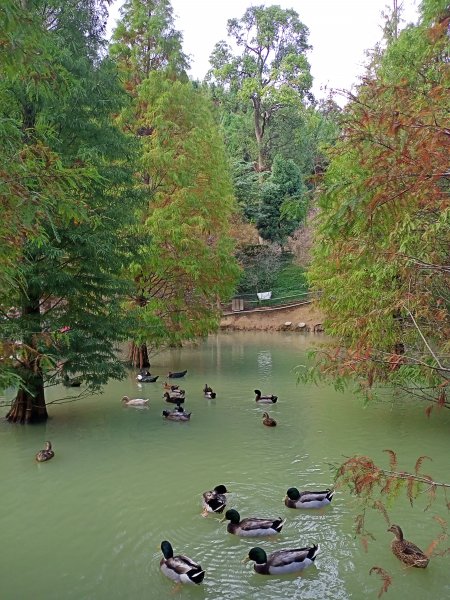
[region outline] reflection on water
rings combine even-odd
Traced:
[[[272,356],[270,350],[262,350],[257,353],[258,374],[263,378],[267,378],[271,376],[272,370]]]
[[[449,596],[446,558],[433,558],[427,571],[404,569],[390,552],[391,534],[387,534],[384,519],[371,514],[368,525],[376,537],[365,554],[352,534],[356,506],[345,490],[338,490],[329,508],[309,511],[287,509],[282,501],[288,487],[322,489],[332,483],[330,465],[353,453],[370,454],[378,461],[387,461],[382,449],[395,448],[405,469],[412,468],[419,454],[433,456],[432,474],[447,481],[448,417],[425,419],[422,406],[412,410],[390,403],[374,403],[363,409],[360,399],[335,393],[332,388],[297,384],[293,368],[306,361],[305,350],[321,338],[287,333],[234,333],[218,335],[191,347],[158,355],[152,359],[151,373],[161,376],[157,383],[137,384],[134,371],[122,382],[110,382],[102,395],[71,404],[49,406],[50,420],[43,426],[23,427],[0,423],[2,502],[0,517],[3,547],[0,574],[2,600],[158,599],[173,598],[173,584],[159,572],[160,540],[170,539],[176,553],[185,553],[201,563],[207,574],[201,587],[184,588],[175,597],[230,600],[313,599],[375,598],[381,583],[368,573],[372,565],[382,566],[395,576],[389,593],[394,599],[405,593],[411,599]],[[219,484],[228,486],[229,508],[236,508],[242,516],[286,517],[282,533],[274,539],[254,541],[227,534],[226,524],[213,515],[201,518],[201,493]],[[297,576],[263,577],[241,562],[252,546],[261,545],[268,553],[280,548],[297,547],[314,543],[322,545],[314,567]],[[392,520],[402,525],[408,537],[425,549],[440,530],[430,514],[402,502],[391,509]],[[186,378],[175,381],[187,390],[185,408],[193,413],[190,423],[167,422],[161,415],[165,407],[162,384],[168,371],[189,369]],[[261,417],[267,407],[255,405],[254,388],[278,394],[279,400],[269,411],[279,424],[275,429],[262,426]],[[47,438],[52,441],[56,456],[48,463],[36,464],[33,456]],[[122,395],[150,398],[148,409],[121,405]],[[218,393],[215,400],[204,399],[202,389],[206,382]],[[50,400],[64,390],[52,390]]]

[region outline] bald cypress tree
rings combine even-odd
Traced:
[[[116,342],[125,338],[128,322],[120,304],[127,289],[127,281],[120,276],[129,254],[129,242],[126,238],[126,229],[131,217],[129,184],[130,172],[126,164],[133,152],[129,143],[111,121],[111,113],[120,110],[124,100],[113,63],[101,58],[105,3],[80,0],[74,3],[58,2],[11,3],[12,11],[8,23],[16,43],[5,49],[16,69],[5,68],[2,80],[0,113],[12,123],[10,131],[3,131],[3,147],[8,149],[10,163],[16,158],[20,166],[3,185],[11,216],[22,225],[14,246],[15,266],[10,262],[3,278],[7,283],[2,290],[0,302],[3,314],[1,375],[3,383],[18,382],[18,390],[6,418],[11,422],[32,423],[47,419],[45,387],[69,380],[76,374],[91,393],[112,377],[121,378],[123,370],[116,357]],[[27,218],[22,222],[17,196],[18,192],[27,202]]]
[[[187,61],[182,49],[182,36],[173,29],[172,10],[168,1],[131,0],[123,6],[122,19],[114,33],[110,53],[117,61],[132,102],[121,114],[120,122],[124,130],[135,135],[140,141],[140,159],[136,185],[146,197],[146,207],[141,213],[139,235],[149,235],[151,242],[134,262],[131,270],[135,280],[135,289],[129,305],[139,307],[139,324],[130,348],[130,362],[141,367],[148,364],[148,347],[157,348],[208,333],[218,325],[220,299],[232,293],[238,270],[234,260],[228,222],[234,209],[229,172],[223,145],[206,98],[189,82],[185,72]]]

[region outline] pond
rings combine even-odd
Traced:
[[[0,470],[2,481],[0,524],[3,550],[0,568],[1,600],[161,599],[177,597],[203,599],[323,599],[376,598],[381,580],[368,572],[373,565],[384,567],[394,577],[387,599],[408,596],[409,600],[450,596],[447,557],[434,557],[426,570],[406,568],[390,552],[391,535],[380,513],[369,514],[368,527],[375,537],[365,553],[352,528],[359,507],[345,489],[338,489],[331,505],[321,510],[302,511],[285,508],[283,501],[287,488],[323,489],[332,484],[332,465],[353,454],[369,454],[378,462],[388,465],[385,448],[397,451],[401,469],[412,470],[418,455],[432,456],[428,471],[448,482],[448,414],[425,418],[423,405],[409,407],[386,400],[363,406],[362,400],[349,393],[339,394],[332,387],[297,384],[294,367],[307,361],[306,351],[322,337],[289,333],[220,333],[194,346],[162,353],[152,360],[151,372],[160,376],[156,383],[137,384],[134,371],[123,382],[110,382],[102,395],[76,402],[49,406],[50,419],[44,426],[14,426],[0,422]],[[230,535],[217,516],[201,517],[201,493],[223,483],[229,488],[228,507],[237,509],[242,517],[254,516],[287,518],[281,535],[254,540]],[[242,561],[254,545],[269,551],[306,546],[317,542],[322,547],[314,565],[301,575],[263,577]],[[441,531],[433,516],[444,513],[442,500],[424,512],[424,502],[412,507],[403,499],[390,508],[391,520],[403,527],[406,537],[424,549]],[[174,590],[174,584],[159,572],[160,544],[165,538],[172,543],[175,553],[183,553],[200,562],[206,573],[203,584]],[[193,413],[189,423],[165,421],[162,385],[168,371],[187,369],[187,375],[178,381],[186,391],[186,408]],[[271,429],[262,425],[262,414],[268,407],[255,404],[255,388],[278,395],[279,401],[268,409],[279,425]],[[56,456],[48,463],[36,463],[33,457],[47,439],[51,440]],[[150,398],[149,408],[124,407],[119,399],[124,395]],[[207,401],[201,392],[206,382],[217,392],[217,399]],[[52,389],[47,400],[58,398],[68,390]]]

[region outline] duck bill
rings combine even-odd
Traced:
[[[247,556],[240,562],[243,564],[245,564],[249,562],[250,560],[249,556]]]

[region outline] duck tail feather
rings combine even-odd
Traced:
[[[316,557],[320,551],[320,545],[318,544],[314,544],[309,550],[308,554],[308,558],[309,558],[313,561]]]

